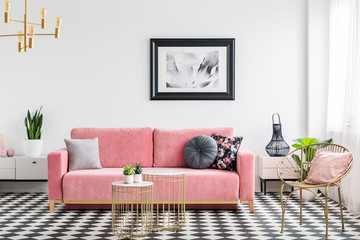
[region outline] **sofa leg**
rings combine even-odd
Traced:
[[[251,213],[255,212],[254,211],[254,200],[250,200],[249,203],[249,208]]]
[[[55,200],[49,200],[49,203],[50,213],[53,213],[54,212],[55,204]]]

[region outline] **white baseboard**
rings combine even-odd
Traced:
[[[4,182],[0,182],[0,192],[14,192],[18,193],[25,192],[48,192],[48,183],[46,182],[33,182],[29,181],[25,182],[19,182],[13,181],[9,182],[5,181]]]

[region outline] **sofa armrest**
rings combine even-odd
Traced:
[[[47,157],[48,161],[48,192],[49,200],[61,200],[63,199],[62,192],[62,181],[63,177],[68,171],[68,151],[65,149],[61,149],[50,153]]]
[[[255,194],[255,161],[254,154],[251,152],[245,149],[239,149],[238,153],[237,154],[237,162],[236,171],[238,172],[240,179],[240,185],[239,183],[240,189],[239,196],[240,200],[246,201],[249,200],[254,200]]]

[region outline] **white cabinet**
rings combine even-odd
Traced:
[[[266,183],[269,181],[280,181],[279,176],[278,178],[277,171],[278,165],[281,160],[284,157],[278,157],[262,156],[258,156],[258,173],[260,180],[261,188],[261,192],[265,191],[264,192],[264,195],[266,195]],[[290,176],[289,179],[293,179]]]
[[[34,158],[22,156],[16,156],[14,157],[4,157],[0,158],[0,180],[47,180],[47,156]]]
[[[259,162],[258,167],[259,177],[263,179],[278,179],[277,170],[278,165],[280,161],[283,157],[277,157],[263,156],[259,156],[258,158]]]
[[[15,179],[15,158],[13,157],[5,158],[1,157],[0,160],[0,179],[6,179],[12,180],[10,179]]]

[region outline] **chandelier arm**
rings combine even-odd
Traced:
[[[56,34],[35,34],[35,36],[54,36]]]
[[[41,24],[37,23],[28,22],[28,24],[33,25],[43,26]]]
[[[10,34],[8,35],[0,35],[0,37],[8,37],[15,36],[19,36],[19,34]]]
[[[12,19],[10,19],[11,22],[15,22],[24,23],[24,21]]]

